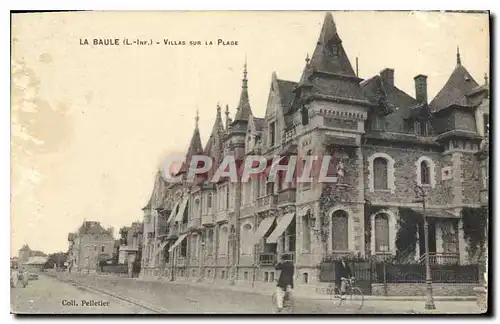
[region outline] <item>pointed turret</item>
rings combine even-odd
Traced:
[[[237,107],[237,111],[233,122],[244,121],[248,121],[249,115],[252,113],[249,101],[248,89],[247,68],[247,63],[245,58],[244,70],[243,73],[242,85],[239,103]]]
[[[478,88],[478,84],[462,64],[459,50],[457,46],[457,55],[455,68],[447,81],[443,87],[429,104],[434,112],[447,108],[454,105],[466,107],[471,105],[468,95],[473,92]]]
[[[311,59],[310,63],[313,68],[319,71],[331,73],[346,76],[356,77],[355,73],[344,49],[342,45],[342,41],[338,35],[336,26],[332,14],[328,12],[326,13],[321,31],[316,47]]]
[[[217,103],[217,109],[215,121],[209,138],[205,148],[204,152],[218,161],[222,157],[223,151],[223,147],[224,127],[222,119],[221,106]]]
[[[295,97],[292,107],[292,111],[296,111],[302,107],[303,103],[317,98],[318,99],[353,104],[370,105],[367,99],[362,93],[360,85],[361,79],[357,77],[348,58],[343,46],[331,13],[326,13],[318,41],[311,59],[307,54],[306,63],[300,80],[295,90]]]
[[[195,119],[195,127],[186,155],[186,159],[183,163],[179,170],[178,174],[180,174],[186,172],[190,162],[192,156],[199,153],[203,152],[203,150],[199,128],[198,124],[199,120],[199,115],[198,111],[197,111]]]

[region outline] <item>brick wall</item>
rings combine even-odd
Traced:
[[[479,195],[482,188],[482,184],[480,176],[480,167],[478,159],[471,153],[463,153],[460,158],[461,162],[461,172],[460,176],[462,180],[462,188],[463,202],[467,204],[478,204],[480,199]]]
[[[474,294],[473,288],[477,286],[477,284],[432,284],[433,292],[433,296],[473,296]],[[416,283],[412,284],[387,284],[387,296],[425,296],[426,292],[426,283]],[[372,284],[372,295],[377,295],[384,296],[384,284]]]

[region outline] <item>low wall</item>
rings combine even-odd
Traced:
[[[434,296],[474,296],[474,288],[478,284],[450,284],[434,283],[432,286]],[[425,296],[426,292],[426,283],[399,283],[397,284],[387,284],[387,296]],[[384,284],[372,284],[372,295],[385,296]]]

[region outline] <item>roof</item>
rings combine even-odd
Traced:
[[[356,77],[356,76],[350,62],[344,49],[331,13],[326,13],[318,41],[314,52],[311,59],[311,65],[314,69],[341,75]]]
[[[283,114],[287,114],[291,109],[292,103],[294,99],[295,95],[294,90],[298,84],[298,83],[291,81],[277,79],[278,89],[283,110]]]
[[[206,153],[211,157],[220,158],[223,153],[223,137],[225,132],[221,114],[221,107],[217,104],[217,109],[216,118],[209,138],[206,144],[204,151]]]
[[[366,97],[371,102],[385,108],[385,112],[386,130],[390,132],[403,132],[404,119],[410,118],[412,108],[419,104],[418,101],[411,96],[394,85],[390,87],[386,86],[385,87],[381,75],[376,75],[362,82],[361,85],[363,92]]]
[[[167,189],[168,184],[167,183],[163,178],[161,170],[158,170],[155,176],[154,184],[152,192],[149,200],[147,205],[143,209],[150,208],[157,209],[162,207],[164,204],[164,199]]]
[[[27,244],[26,244],[22,246],[20,250],[21,251],[30,251],[31,250]]]
[[[199,153],[203,152],[202,141],[201,143],[201,138],[197,122],[189,145],[186,156],[186,159],[182,164],[178,172],[178,174],[182,173],[187,172],[189,163],[190,163],[191,157]]]
[[[256,131],[258,131],[258,132],[263,130],[265,122],[265,118],[260,118],[253,116],[254,123],[255,125]]]
[[[41,265],[45,264],[48,260],[48,258],[47,257],[39,256],[33,256],[35,257],[30,257],[26,263],[24,264],[33,265]]]
[[[472,106],[467,94],[473,93],[477,90],[478,84],[466,69],[461,63],[457,63],[456,67],[443,87],[429,104],[434,112],[441,110],[454,105],[461,106]]]
[[[94,221],[85,221],[79,229],[78,232],[81,235],[89,234],[94,235],[100,235],[107,234],[107,232],[100,224],[100,222]]]
[[[242,86],[241,90],[239,103],[237,107],[237,111],[233,123],[240,121],[248,121],[250,115],[252,115],[252,112],[249,101],[248,88],[247,69],[247,65],[245,61],[244,70],[244,76],[242,82]]]

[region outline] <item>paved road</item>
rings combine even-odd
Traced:
[[[11,312],[17,314],[121,314],[134,313],[143,314],[153,313],[152,312],[115,298],[92,291],[85,290],[44,275],[40,275],[38,280],[30,281],[26,288],[11,288]],[[77,305],[72,305],[62,306],[63,301],[70,301],[74,300]],[[91,301],[101,301],[102,306],[90,306]],[[89,306],[84,306],[82,301],[88,302]]]
[[[272,314],[271,298],[267,295],[236,291],[217,289],[212,287],[194,286],[169,282],[151,282],[125,278],[107,277],[92,275],[79,275],[63,273],[57,273],[61,280],[71,280],[129,300],[135,300],[140,304],[158,312],[167,313],[198,314],[227,314],[231,313],[244,314]],[[41,275],[39,281],[32,281],[26,289],[18,288],[11,290],[13,310],[17,312],[44,313],[148,313],[154,313],[137,306],[103,294],[76,288],[70,283]],[[424,301],[401,301],[365,300],[365,306],[360,310],[349,307],[337,307],[329,300],[318,300],[296,297],[294,313],[305,314],[411,314],[413,309],[424,311]],[[478,312],[477,307],[474,302],[436,302],[437,311],[443,313],[453,312],[464,313]],[[103,307],[61,306],[62,300],[102,300],[109,301],[111,305]]]
[[[148,282],[135,279],[93,276],[78,276],[72,275],[70,279],[95,287],[113,292],[124,297],[129,297],[142,301],[148,305],[163,309],[167,313],[199,314],[206,313],[228,314],[232,313],[243,314],[272,314],[271,297],[252,293],[214,289],[209,287],[193,286],[168,282]],[[381,309],[367,305],[360,310],[349,307],[336,307],[330,300],[317,300],[302,298],[295,298],[295,306],[294,313],[299,314],[348,314],[361,313],[368,314],[381,313]],[[385,310],[385,313],[394,313],[390,310]],[[400,309],[398,313],[406,313]],[[66,273],[64,278],[69,278]]]

